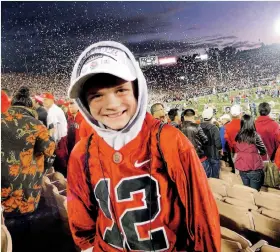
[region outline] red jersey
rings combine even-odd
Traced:
[[[75,243],[83,250],[94,246],[94,251],[195,251],[220,252],[221,241],[219,215],[215,201],[208,185],[207,177],[194,148],[188,139],[177,128],[165,124],[160,136],[160,145],[167,164],[167,170],[165,170],[157,148],[156,134],[160,122],[147,113],[140,132],[136,138],[117,151],[112,148],[100,137],[95,132],[92,138],[89,150],[89,167],[90,179],[86,180],[85,170],[87,138],[83,138],[73,149],[69,162],[67,182],[68,180],[67,204],[70,227]]]

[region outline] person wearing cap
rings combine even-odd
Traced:
[[[37,95],[35,95],[33,99],[32,97],[33,107],[36,111],[38,115],[38,120],[40,120],[47,128],[47,118],[48,114],[46,109],[42,106],[43,104],[43,98]]]
[[[212,252],[221,251],[221,242],[219,216],[216,204],[208,184],[203,168],[194,148],[187,138],[178,129],[167,124],[163,125],[162,131],[158,136],[160,121],[155,119],[147,110],[148,93],[146,81],[142,72],[131,51],[120,43],[109,41],[103,41],[92,45],[85,49],[77,60],[72,73],[69,91],[69,97],[77,103],[80,111],[93,128],[93,134],[86,138],[82,138],[71,152],[68,168],[67,206],[70,228],[75,243],[84,251],[117,251],[121,250],[154,251],[205,251]]]
[[[207,175],[208,173],[209,175],[209,163],[205,154],[203,147],[208,141],[208,139],[204,132],[199,124],[196,123],[195,118],[195,110],[191,108],[188,108],[183,111],[184,120],[183,121],[181,130],[184,134],[191,142],[195,148],[198,156],[199,157],[204,169]]]
[[[205,109],[202,114],[203,121],[200,125],[208,139],[208,141],[204,146],[204,151],[206,156],[209,163],[209,168],[210,168],[207,172],[207,177],[219,178],[220,166],[220,153],[222,149],[222,145],[221,141],[218,127],[212,123],[212,120],[214,116],[214,112],[213,108],[209,107],[209,108]]]
[[[268,156],[263,156],[264,161],[268,159],[268,158],[272,161],[274,160],[276,151],[280,143],[278,139],[279,139],[280,133],[280,126],[276,121],[272,119],[269,115],[271,111],[271,107],[269,103],[265,102],[261,103],[260,102],[258,109],[260,116],[256,119],[255,123],[257,132],[261,137],[266,147]]]
[[[43,101],[43,105],[46,109],[48,113],[47,120],[47,125],[49,130],[52,137],[56,143],[56,147],[55,154],[56,156],[53,165],[56,171],[60,172],[66,176],[67,172],[68,153],[67,142],[67,123],[65,115],[62,109],[57,106],[54,101],[54,96],[50,93],[45,93],[42,95]]]

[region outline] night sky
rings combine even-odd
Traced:
[[[43,2],[1,2],[2,25],[1,30],[1,46],[2,72],[23,72],[27,71],[43,73],[48,72],[69,71],[74,64],[75,60],[82,50],[93,43],[102,40],[114,40],[124,43],[138,56],[150,55],[169,56],[199,52],[204,52],[207,47],[218,47],[233,46],[239,49],[247,49],[259,47],[262,42],[266,44],[280,43],[280,34],[276,34],[274,27],[275,22],[280,19],[280,2]]]

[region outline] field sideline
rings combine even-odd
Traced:
[[[192,105],[186,105],[186,107],[184,108],[190,107],[195,108],[198,112],[200,116],[201,114],[204,109],[204,105],[208,103],[209,96],[211,97],[211,103],[209,103],[215,106],[217,110],[217,117],[220,117],[224,112],[224,107],[227,106],[232,106],[232,105],[229,98],[229,101],[225,102],[221,101],[218,100],[216,95],[207,95],[208,96],[204,96],[198,97],[198,104],[197,108],[194,104]],[[256,99],[256,97],[255,92],[257,88],[256,88],[251,89],[239,90],[234,91],[230,91],[230,93],[229,97],[239,95],[240,91],[242,95],[248,91],[253,90],[254,92],[253,97],[249,98],[250,103],[255,102],[258,107],[258,103],[265,102],[269,102],[274,101],[275,105],[272,109],[272,112],[279,113],[280,111],[280,98],[270,98],[272,97],[266,95],[261,99]],[[174,108],[174,105],[187,103],[184,101],[174,102],[168,103],[169,108]],[[242,98],[241,101],[241,105],[244,111],[248,109],[246,109],[246,104]],[[264,91],[267,87],[270,91],[273,88],[270,86],[261,86]],[[226,93],[219,93],[220,98],[221,96]],[[191,100],[193,103],[193,98]]]

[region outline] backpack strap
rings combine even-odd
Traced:
[[[88,139],[86,146],[86,152],[84,164],[84,169],[86,180],[87,185],[89,189],[89,193],[90,199],[94,199],[94,196],[91,181],[91,176],[89,166],[89,161],[90,155],[89,150],[93,136],[94,134],[92,133]]]
[[[164,168],[166,171],[167,169],[167,163],[165,159],[162,151],[160,147],[160,135],[163,128],[166,123],[160,122],[160,123],[157,134],[156,135],[157,143],[157,147],[160,154],[160,156],[163,162]]]

